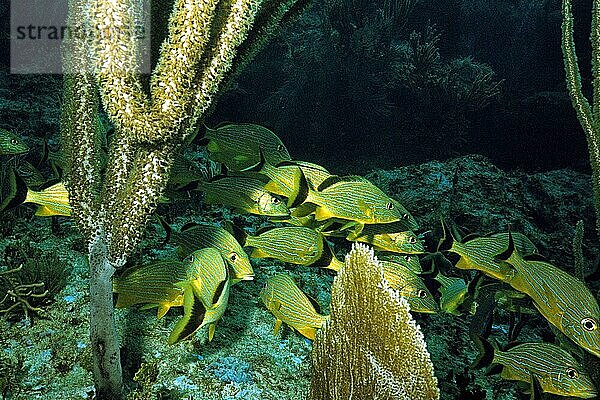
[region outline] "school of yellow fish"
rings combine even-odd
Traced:
[[[361,176],[336,176],[321,166],[309,162],[292,160],[289,151],[273,132],[259,125],[225,123],[207,131],[203,140],[212,161],[223,164],[223,175],[207,180],[194,173],[192,162],[180,155],[169,183],[175,187],[204,192],[204,203],[223,205],[244,213],[266,216],[272,224],[251,233],[228,222],[219,225],[190,223],[175,232],[164,220],[160,220],[168,235],[178,246],[177,259],[157,261],[129,269],[114,279],[114,291],[118,294],[117,308],[143,303],[143,308],[157,307],[160,319],[173,307],[183,307],[183,315],[169,336],[168,343],[173,344],[189,338],[204,326],[208,326],[208,338],[212,341],[216,325],[227,307],[231,286],[243,280],[252,280],[254,276],[250,258],[276,259],[282,262],[337,271],[343,266],[331,242],[337,238],[369,244],[376,250],[386,280],[408,300],[412,311],[424,313],[446,312],[459,315],[461,305],[472,294],[465,279],[435,273],[441,295],[438,303],[423,281],[419,255],[426,253],[423,243],[415,232],[419,229],[417,222],[401,203]],[[454,268],[476,271],[505,284],[531,300],[535,308],[547,321],[584,350],[600,358],[600,309],[597,301],[584,283],[543,259],[532,242],[523,234],[508,232],[456,240],[446,229],[437,252],[454,253],[460,257]],[[475,365],[499,367],[503,378],[528,383],[533,394],[543,392],[582,398],[594,398],[597,393],[588,375],[575,358],[562,348],[550,343],[525,343],[500,350],[481,337],[474,340],[482,352]],[[261,301],[276,318],[274,332],[277,333],[283,323],[307,338],[314,339],[316,332],[329,317],[321,314],[319,304],[300,289],[289,275],[279,274],[268,279],[260,294]],[[36,204],[38,216],[70,215],[67,190],[60,182],[38,191],[23,189],[20,174],[13,174],[18,201]],[[14,136],[4,135],[0,132],[0,155],[26,152],[28,148]],[[250,247],[250,256],[243,250]]]

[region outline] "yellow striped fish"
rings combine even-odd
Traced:
[[[205,248],[192,253],[188,258],[193,274],[188,280],[175,284],[183,290],[183,299],[184,315],[176,324],[168,339],[168,344],[174,344],[188,338],[201,328],[207,325],[209,326],[209,341],[213,340],[216,323],[223,315],[227,306],[231,283],[228,266],[218,250],[211,248]]]
[[[277,217],[282,217],[289,216],[290,213],[285,203],[271,193],[264,189],[265,184],[259,180],[250,178],[233,176],[235,177],[222,177],[206,182],[199,183],[199,190],[204,191],[204,202],[208,204],[219,204],[226,205],[247,213]]]
[[[151,304],[147,307],[158,306],[157,318],[162,318],[171,307],[183,306],[183,290],[175,285],[178,283],[192,278],[194,272],[190,263],[176,260],[161,260],[126,270],[122,275],[113,278],[113,291],[118,294],[116,308],[123,308],[137,304]]]
[[[364,224],[382,224],[402,221],[406,222],[406,230],[418,229],[416,222],[409,212],[397,201],[391,198],[365,178],[357,176],[349,176],[345,177],[333,176],[327,179],[318,186],[316,190],[310,188],[305,176],[302,172],[296,196],[290,199],[290,206],[298,206],[303,203],[314,204],[315,220],[321,221],[333,218],[352,222],[345,227],[354,226],[357,234],[362,231]],[[293,215],[300,216],[296,211]]]
[[[440,310],[434,298],[427,288],[421,278],[409,269],[393,262],[379,260],[379,264],[383,267],[384,278],[388,281],[390,287],[398,291],[400,295],[408,301],[411,311],[422,313],[435,313]]]
[[[321,315],[317,311],[318,305],[299,289],[291,277],[284,274],[278,274],[268,279],[266,284],[260,293],[260,297],[263,303],[270,312],[276,317],[276,321],[273,334],[277,334],[281,326],[283,321],[291,328],[311,340],[315,339],[316,330],[320,328],[329,317]]]
[[[160,222],[167,233],[167,239],[172,235],[175,241],[179,246],[177,250],[178,255],[182,258],[186,258],[196,250],[209,247],[217,249],[221,253],[222,257],[226,260],[232,271],[232,280],[234,284],[242,280],[252,280],[254,277],[254,273],[248,257],[242,247],[228,231],[216,225],[189,223],[183,226],[180,232],[172,232],[171,228],[164,220],[160,219]]]
[[[423,272],[421,265],[419,261],[419,257],[415,255],[406,254],[400,255],[402,254],[391,253],[387,252],[383,253],[379,252],[377,255],[378,260],[383,261],[387,261],[399,264],[399,265],[409,269],[416,274],[419,274]]]
[[[509,244],[507,250],[498,255],[497,259],[503,261],[503,265],[512,270],[510,274],[505,277],[503,281],[509,284],[515,289],[528,295],[533,301],[535,307],[548,321],[581,347],[600,358],[600,308],[594,296],[583,282],[547,262],[532,258],[523,259],[515,245],[512,234],[509,234]]]
[[[237,235],[242,236],[238,240],[246,246],[254,247],[250,257],[257,258],[273,258],[281,261],[304,266],[319,267],[331,269],[337,272],[344,264],[336,258],[331,248],[322,234],[312,229],[304,227],[287,226],[285,227],[271,227],[260,229],[254,237],[238,231]]]
[[[459,255],[461,259],[454,265],[459,269],[473,269],[478,270],[493,278],[500,280],[504,280],[507,275],[511,274],[513,268],[502,263],[497,262],[496,256],[507,248],[508,244],[508,233],[500,233],[488,236],[468,236],[460,242],[454,239],[444,225],[444,236],[438,246],[438,251],[448,251]],[[512,235],[517,246],[522,254],[534,254],[537,250],[531,241],[524,235],[517,233]]]
[[[0,128],[0,155],[13,155],[25,153],[29,151],[29,147],[16,135],[9,131],[5,129]]]
[[[557,346],[549,343],[523,343],[501,351],[495,348],[483,338],[476,338],[475,342],[480,349],[480,354],[473,367],[480,368],[495,364],[501,366],[500,376],[505,379],[526,382],[532,386],[532,392],[535,392],[533,378],[537,381],[543,392],[564,396],[569,396],[588,399],[596,397],[597,392],[589,376],[575,359],[569,353]]]
[[[38,191],[28,190],[24,203],[31,203],[39,205],[39,206],[35,214],[37,216],[71,216],[71,209],[67,190],[62,182],[59,182],[45,189]]]
[[[201,180],[203,177],[199,166],[193,161],[183,155],[178,153],[175,157],[175,159],[169,175],[168,187],[181,188],[193,182]]]
[[[260,125],[245,123],[225,123],[219,125],[213,129],[207,128],[204,140],[208,140],[207,148],[210,158],[214,161],[223,163],[230,171],[240,171],[251,167],[260,162],[260,151],[262,151],[266,160],[271,164],[275,165],[283,161],[289,161],[291,158],[287,149],[281,140],[270,130]]]
[[[332,176],[324,167],[309,162],[299,161],[284,161],[276,165],[274,165],[265,160],[262,150],[260,153],[260,162],[251,168],[244,171],[245,173],[254,172],[261,174],[269,178],[271,180],[265,185],[265,189],[274,194],[283,196],[287,198],[293,197],[299,186],[300,177],[300,170],[302,171],[308,183],[312,187],[318,187],[323,181]]]
[[[416,234],[410,230],[401,232],[377,233],[377,228],[374,228],[370,225],[366,225],[358,236],[355,232],[351,232],[346,238],[348,240],[370,244],[375,249],[381,251],[387,251],[408,254],[423,254],[425,251],[423,244]],[[374,225],[377,227],[382,225]]]

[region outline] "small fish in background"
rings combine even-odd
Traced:
[[[493,347],[487,340],[480,336],[474,336],[474,340],[480,352],[478,357],[473,364],[472,368],[482,368],[494,365],[499,368],[492,367],[491,372],[499,372],[501,377],[508,380],[515,380],[528,383],[531,387],[531,392],[536,393],[536,381],[542,392],[565,396],[590,399],[597,396],[596,390],[589,376],[575,359],[567,352],[558,346],[548,343],[524,343],[508,347],[502,351]]]
[[[168,187],[173,187],[174,189],[178,189],[184,187],[189,184],[203,179],[203,174],[201,168],[194,161],[189,159],[182,154],[178,153],[175,157],[174,162],[169,175]]]
[[[182,259],[188,257],[195,251],[202,248],[214,248],[218,250],[231,268],[231,275],[232,283],[234,284],[242,280],[250,280],[254,279],[254,272],[247,254],[245,252],[234,236],[220,226],[208,224],[189,223],[183,226],[179,232],[173,231],[171,227],[163,218],[159,217],[158,219],[166,233],[166,243],[172,237],[178,245],[177,253]]]
[[[260,152],[264,153],[264,157],[271,165],[276,165],[283,161],[291,160],[290,154],[281,140],[271,130],[259,125],[247,123],[223,123],[212,129],[207,127],[203,140],[208,142],[206,146],[210,157],[214,161],[222,163],[231,171],[241,171],[252,167],[260,162]]]
[[[259,294],[261,300],[268,310],[276,317],[276,321],[273,334],[277,334],[283,322],[287,324],[289,327],[311,340],[315,339],[316,330],[322,327],[329,317],[321,315],[318,303],[301,291],[291,277],[285,274],[278,274],[268,279],[266,284]]]
[[[241,177],[229,177],[225,176],[214,179],[208,182],[199,182],[198,189],[204,192],[204,202],[208,204],[217,204],[229,206],[241,211],[241,212],[274,217],[286,217],[290,215],[288,208],[284,202],[264,189],[265,184],[259,180],[251,178]]]
[[[379,225],[365,225],[361,233],[358,236],[355,232],[351,232],[345,237],[349,241],[354,241],[369,244],[374,247],[374,250],[395,252],[405,254],[423,254],[425,251],[423,244],[416,234],[413,231],[393,232],[386,233],[381,231],[385,224]]]
[[[461,315],[459,308],[467,298],[468,292],[468,285],[462,278],[445,276],[440,273],[438,273],[434,279],[442,285],[438,289],[441,295],[440,300],[440,307],[442,311],[455,315]],[[471,303],[472,308],[469,312],[474,313],[474,307],[475,303]]]
[[[392,262],[397,264],[410,270],[415,274],[419,274],[423,273],[423,271],[419,259],[418,255],[405,254],[401,254],[386,252],[378,252],[377,257],[379,261],[383,261]]]
[[[34,214],[37,216],[71,216],[71,208],[69,202],[68,192],[63,182],[59,182],[40,191],[34,191],[28,188],[24,203],[31,203],[39,206]]]
[[[11,132],[5,129],[0,128],[0,156],[5,155],[13,155],[22,154],[28,152],[29,148],[18,136]]]
[[[117,295],[116,308],[125,308],[137,304],[150,304],[142,308],[158,307],[157,318],[162,318],[171,307],[183,306],[183,289],[176,286],[177,283],[190,279],[194,273],[194,266],[190,263],[177,260],[160,260],[128,269],[122,274],[113,278],[113,290]]]
[[[183,290],[183,301],[184,315],[176,324],[168,339],[168,344],[174,344],[186,339],[207,324],[209,328],[208,337],[209,341],[213,340],[216,324],[226,310],[228,302],[231,284],[228,266],[218,250],[210,247],[193,252],[188,258],[192,275],[186,280],[175,285]]]
[[[297,193],[288,203],[293,207],[308,204],[315,207],[300,207],[291,214],[295,216],[303,216],[314,212],[316,222],[331,219],[349,221],[342,229],[354,228],[356,236],[360,234],[365,224],[382,224],[402,221],[406,222],[406,230],[414,230],[418,228],[417,223],[407,210],[398,202],[390,197],[365,178],[357,176],[348,176],[344,177],[332,176],[324,181],[315,189],[310,187],[302,172]]]
[[[257,258],[273,258],[285,262],[305,266],[326,268],[337,272],[344,264],[335,257],[329,244],[321,233],[306,227],[289,226],[281,227],[268,227],[258,230],[255,235],[248,235],[242,230],[230,224],[228,228],[243,246],[254,247],[250,257]]]
[[[495,257],[502,265],[513,270],[502,280],[517,290],[526,294],[531,298],[536,309],[553,325],[582,348],[600,358],[600,307],[596,299],[584,282],[581,281],[564,271],[543,260],[537,255],[522,257],[513,238],[513,234],[509,233],[509,241],[507,249]]]
[[[397,263],[389,261],[379,260],[379,264],[383,267],[383,271],[384,277],[388,282],[391,288],[397,290],[402,297],[406,298],[410,306],[411,311],[422,313],[438,313],[439,307],[435,301],[435,299],[419,276],[409,269]]]

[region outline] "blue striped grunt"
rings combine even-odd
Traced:
[[[244,170],[245,173],[255,172],[270,178],[264,189],[274,194],[283,196],[287,198],[293,197],[298,189],[299,183],[301,178],[300,171],[303,173],[308,183],[312,187],[317,187],[326,179],[332,176],[324,167],[309,162],[299,161],[284,161],[276,165],[269,163],[265,158],[261,149],[260,154],[260,162],[251,168]]]
[[[24,203],[32,203],[38,205],[35,215],[38,216],[71,216],[71,208],[69,202],[68,192],[62,181],[51,186],[40,191],[35,191],[28,189]]]
[[[121,275],[113,278],[113,291],[118,294],[116,308],[124,308],[137,304],[150,303],[149,307],[158,306],[158,318],[162,318],[171,307],[183,306],[183,290],[174,285],[179,282],[190,279],[193,275],[193,267],[190,263],[176,260],[161,260],[128,269]]]
[[[454,265],[459,269],[473,269],[478,270],[491,277],[500,280],[504,280],[507,275],[511,274],[513,268],[504,264],[496,262],[496,255],[505,250],[508,244],[508,233],[498,233],[493,235],[483,236],[479,236],[471,235],[460,241],[455,240],[444,225],[444,236],[441,240],[438,246],[438,251],[448,251],[459,255],[461,259]],[[537,249],[525,235],[516,232],[513,237],[517,246],[522,254],[532,254],[537,252]]]
[[[228,266],[218,250],[211,248],[204,248],[194,252],[186,259],[193,274],[186,280],[175,285],[183,290],[183,299],[184,315],[176,324],[168,339],[168,344],[174,344],[188,338],[201,328],[207,325],[209,326],[208,339],[212,342],[216,324],[225,312],[228,302],[231,283]]]
[[[344,264],[336,258],[329,244],[321,233],[307,227],[287,226],[285,227],[269,227],[259,230],[254,236],[248,235],[240,230],[235,233],[241,238],[237,239],[245,246],[254,247],[250,257],[257,258],[273,258],[281,261],[299,265],[331,269],[337,272]]]
[[[425,251],[423,244],[416,234],[410,230],[401,232],[379,233],[370,225],[366,225],[358,236],[355,232],[349,233],[346,239],[350,241],[354,241],[369,244],[376,250],[394,252],[406,254],[423,254]],[[374,227],[378,227],[382,225],[374,225]]]
[[[29,148],[18,136],[7,130],[0,128],[0,155],[12,155],[25,153],[29,151]]]
[[[208,140],[207,148],[210,158],[214,161],[222,163],[231,171],[240,171],[251,167],[260,162],[260,151],[262,151],[266,160],[271,164],[275,165],[283,161],[289,161],[291,158],[287,149],[281,140],[271,130],[259,125],[247,123],[223,123],[213,129],[209,128],[206,129],[205,140]]]
[[[219,226],[207,224],[189,223],[183,226],[179,232],[172,232],[171,228],[164,220],[160,219],[160,222],[167,233],[167,237],[173,236],[174,240],[179,246],[176,253],[182,258],[186,258],[196,250],[208,247],[217,248],[232,270],[232,280],[234,284],[242,280],[252,280],[254,277],[254,273],[248,257],[242,247],[228,231]]]
[[[364,177],[354,176],[341,177],[337,176],[332,176],[324,181],[315,189],[310,187],[303,173],[301,173],[301,177],[296,195],[288,203],[292,206],[298,206],[303,203],[313,204],[316,221],[335,219],[350,221],[343,229],[353,226],[357,235],[361,232],[365,224],[384,224],[405,220],[409,229],[417,229],[418,225],[409,212],[397,201],[391,198]],[[295,211],[292,215],[301,216]]]
[[[377,255],[378,260],[383,261],[387,261],[399,264],[399,265],[409,269],[416,274],[419,274],[423,272],[419,259],[418,255],[405,254],[401,254],[386,252],[378,252]]]
[[[566,272],[537,257],[522,257],[515,245],[512,234],[509,234],[509,243],[507,249],[496,257],[503,265],[512,270],[503,280],[515,289],[528,295],[533,301],[535,307],[548,321],[581,347],[600,358],[600,329],[598,325],[600,320],[600,308],[596,299],[584,283]]]
[[[276,321],[273,334],[277,334],[283,322],[310,340],[314,340],[316,332],[329,317],[320,315],[318,311],[318,305],[299,289],[292,278],[285,274],[278,274],[268,279],[266,284],[260,293],[260,297],[263,303],[270,312],[276,317]]]
[[[394,262],[379,260],[379,264],[382,265],[384,277],[388,282],[391,288],[397,290],[402,297],[406,298],[410,306],[411,311],[422,313],[435,313],[440,310],[432,294],[430,293],[425,284],[419,276],[409,269]]]
[[[505,379],[526,382],[532,386],[532,392],[535,392],[536,381],[543,392],[564,396],[569,396],[581,398],[595,398],[597,393],[589,376],[580,365],[568,352],[557,346],[549,343],[525,343],[516,345],[502,351],[494,348],[491,344],[481,337],[475,337],[475,341],[480,351],[480,355],[475,361],[473,367],[478,368],[485,367],[489,365],[499,365],[501,369],[500,376]]]
[[[265,184],[259,180],[251,178],[241,177],[233,176],[235,177],[222,177],[206,182],[201,182],[198,189],[204,192],[204,202],[210,204],[221,204],[235,208],[243,212],[248,213],[276,217],[288,217],[290,213],[285,203],[271,193],[264,189]]]
[[[203,176],[199,166],[194,161],[189,159],[182,154],[178,153],[175,157],[173,164],[170,171],[168,183],[168,187],[181,188],[189,184],[203,179]]]

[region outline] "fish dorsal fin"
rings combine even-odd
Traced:
[[[201,224],[191,221],[183,225],[180,230],[181,233],[186,232],[197,227],[201,226]]]
[[[255,232],[255,236],[259,236],[272,230],[278,228],[277,226],[266,226],[260,228]]]
[[[291,213],[292,216],[299,217],[299,218],[308,216],[309,215],[314,212],[315,212],[317,206],[315,204],[311,203],[303,203],[294,209]]]
[[[472,369],[478,369],[490,366],[493,362],[495,349],[494,349],[493,345],[482,336],[478,334],[472,334],[471,337],[479,353],[475,360],[473,362],[470,367]]]
[[[345,181],[344,180],[344,178],[340,176],[336,175],[332,175],[324,180],[324,181],[320,183],[316,190],[320,192],[329,187],[339,182]]]
[[[514,252],[516,252],[514,241],[512,234],[509,229],[509,240],[508,245],[506,250],[502,252],[495,256],[495,259],[501,261],[506,261],[511,257]]]
[[[245,244],[248,237],[248,235],[243,229],[229,221],[224,221],[222,224],[223,228],[234,237],[239,244],[243,247]]]
[[[481,237],[481,235],[473,233],[467,235],[462,238],[461,243],[466,243],[470,241]]]
[[[436,252],[442,252],[450,250],[453,246],[455,239],[446,221],[442,218],[440,218],[443,233],[442,237],[438,243]]]
[[[548,260],[545,257],[539,254],[535,253],[533,254],[527,255],[522,258],[527,261],[546,262],[547,264]]]
[[[522,344],[523,344],[523,342],[517,341],[511,341],[502,348],[502,351],[508,351]]]
[[[295,193],[292,194],[288,199],[288,208],[292,208],[297,207],[302,204],[306,200],[311,189],[309,182],[308,182],[304,173],[301,168],[299,169],[298,186]]]

